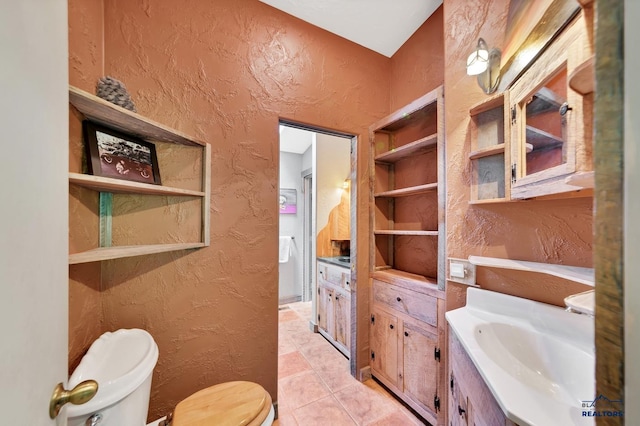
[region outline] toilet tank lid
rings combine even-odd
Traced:
[[[106,332],[93,343],[69,379],[68,388],[73,387],[82,381],[92,379],[97,381],[99,386],[98,392],[92,400],[83,405],[69,406],[69,416],[80,415],[104,408],[122,399],[137,389],[152,373],[158,359],[158,347],[152,337],[147,331],[140,329],[121,329],[114,332]]]

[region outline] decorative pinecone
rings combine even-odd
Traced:
[[[100,78],[97,84],[97,96],[107,101],[131,111],[136,112],[135,106],[124,84],[120,81],[111,77],[107,76],[106,77]]]

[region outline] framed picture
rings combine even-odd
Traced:
[[[297,193],[296,189],[287,189],[281,188],[279,195],[279,210],[280,214],[297,214]]]
[[[89,173],[98,176],[113,178],[160,185],[161,183],[155,147],[153,144],[141,140],[135,137],[124,134],[88,121],[83,121],[83,129]]]

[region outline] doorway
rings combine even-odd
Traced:
[[[281,263],[279,270],[280,304],[292,302],[294,297],[301,301],[311,302],[311,311],[309,319],[309,328],[313,331],[317,331],[316,276],[316,257],[326,256],[330,253],[350,255],[350,235],[337,237],[330,232],[331,224],[329,224],[332,210],[346,199],[348,210],[355,219],[354,191],[345,195],[345,191],[351,191],[351,182],[355,172],[352,168],[352,154],[356,139],[354,135],[281,120],[280,125],[280,188],[299,187],[299,208],[297,212],[297,220],[290,216],[280,215],[279,236],[286,236],[290,233],[299,233],[302,238],[296,238],[291,253],[290,261],[297,266],[288,268]],[[299,293],[291,297],[284,293],[295,288]],[[351,229],[355,229],[355,223],[350,223]],[[352,265],[356,259],[352,256]],[[294,230],[292,226],[300,227]]]

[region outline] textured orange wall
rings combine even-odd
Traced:
[[[363,241],[357,243],[363,259],[367,259],[368,149],[367,126],[388,112],[390,60],[253,0],[185,1],[143,1],[105,0],[105,72],[125,82],[141,114],[212,143],[211,247],[187,253],[178,252],[103,263],[103,302],[106,329],[137,326],[149,330],[160,347],[160,358],[153,382],[150,419],[167,413],[180,400],[198,389],[219,382],[241,379],[259,382],[276,397],[278,278],[277,246],[278,224],[278,117],[359,134],[359,201]],[[362,263],[360,276],[366,277],[367,265]]]
[[[592,198],[577,198],[561,200],[531,201],[479,206],[469,206],[471,167],[468,158],[471,140],[469,108],[486,98],[473,77],[466,76],[465,61],[481,36],[489,46],[503,47],[509,0],[447,0],[444,4],[445,52],[445,110],[447,162],[447,248],[449,257],[465,258],[471,255],[477,255],[588,267],[592,266],[593,215]],[[542,275],[478,268],[478,282],[483,288],[560,305],[566,295],[588,289],[588,287],[550,279]],[[451,309],[464,305],[466,287],[447,282],[447,307]]]
[[[70,84],[95,94],[95,82],[103,73],[103,0],[70,0],[68,4],[69,48],[69,72]],[[103,332],[103,316],[100,289],[100,280],[101,266],[99,262],[81,265],[70,265],[69,270],[69,366],[70,372],[75,368],[91,343]],[[70,249],[71,253],[97,247],[98,243],[98,196],[97,192],[70,185],[69,207],[70,225]],[[83,148],[80,116],[70,111],[70,142],[69,157],[70,171],[83,173]]]
[[[443,21],[443,6],[440,6],[432,15],[405,43],[391,58],[390,103],[390,111],[394,111],[407,104],[444,83],[444,44]]]

